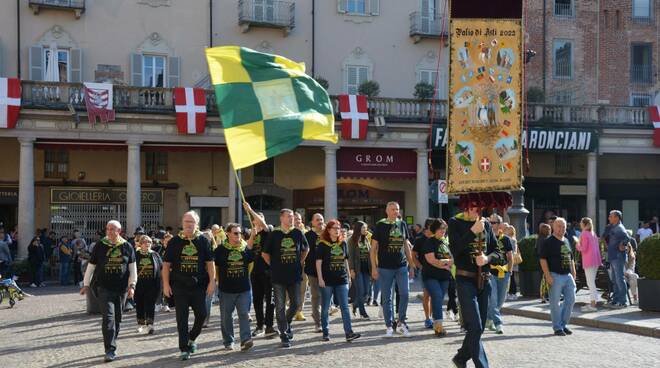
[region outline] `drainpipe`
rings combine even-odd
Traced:
[[[213,0],[209,0],[209,47],[213,47]]]
[[[17,24],[17,77],[20,81],[21,77],[21,44],[20,39],[21,41],[20,32],[21,29],[20,24],[20,0],[16,0],[16,4]]]
[[[312,73],[312,77],[316,77],[315,70],[315,0],[312,0],[312,39],[311,44],[312,48],[311,63],[312,64],[311,69]]]
[[[543,53],[542,60],[543,70],[542,77],[543,75],[542,82],[544,102],[545,104],[546,100],[547,94],[546,91],[546,71],[547,67],[546,62],[546,51],[547,47],[546,42],[546,35],[547,31],[546,20],[546,4],[547,0],[543,0],[543,11],[542,9],[543,17]]]
[[[600,99],[600,93],[599,89],[600,83],[600,28],[600,15],[601,7],[600,9],[601,1],[597,0],[597,17],[596,40],[595,44],[596,48],[596,68],[595,72],[596,76],[596,81],[595,85],[596,91],[595,90],[596,101],[593,101],[597,104]]]

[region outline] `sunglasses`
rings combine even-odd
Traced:
[[[238,232],[231,232],[231,234],[235,235],[239,235],[242,233]]]

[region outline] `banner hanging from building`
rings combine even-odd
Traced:
[[[462,19],[456,18],[451,20],[450,47],[449,116],[447,148],[447,170],[448,192],[452,194],[474,192],[518,190],[522,184],[521,158],[522,64],[522,21],[518,19]]]

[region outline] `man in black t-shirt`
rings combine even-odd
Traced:
[[[300,301],[300,284],[302,280],[302,270],[309,248],[306,239],[301,231],[293,226],[293,210],[283,208],[280,212],[280,220],[281,226],[274,229],[269,236],[266,245],[262,251],[262,256],[271,269],[271,274],[275,298],[277,323],[280,335],[282,346],[287,348],[291,346],[290,341],[293,337],[290,325]],[[289,309],[285,311],[287,295],[290,301]]]
[[[127,296],[132,299],[134,293],[137,280],[136,256],[133,247],[119,235],[121,230],[121,224],[115,220],[110,220],[106,226],[106,237],[99,241],[92,251],[88,266],[85,274],[80,294],[83,295],[92,290],[98,299],[102,315],[102,330],[105,352],[105,362],[116,360],[116,340],[119,332],[122,315],[122,307]]]
[[[551,236],[543,242],[540,252],[540,261],[545,279],[550,288],[549,295],[552,324],[556,336],[564,336],[572,334],[571,330],[567,328],[575,301],[576,286],[575,282],[576,270],[571,248],[568,241],[564,236],[566,229],[566,222],[563,218],[559,217],[553,223],[553,232]],[[560,304],[561,295],[565,300]]]
[[[491,265],[490,269],[492,276],[489,281],[491,286],[491,296],[489,302],[487,315],[486,328],[499,334],[503,334],[501,308],[505,300],[509,285],[511,273],[511,268],[513,265],[513,244],[510,238],[503,232],[507,225],[498,214],[494,213],[489,217],[489,221],[492,227],[494,235],[496,236],[498,249],[504,254],[507,261],[505,265]]]
[[[253,230],[256,234],[254,240],[253,250],[254,256],[254,267],[251,274],[251,280],[256,322],[256,327],[252,334],[252,338],[263,334],[266,338],[278,334],[273,327],[275,306],[273,300],[271,273],[270,268],[261,255],[269,235],[269,227],[266,223],[263,214],[255,212],[246,201],[244,204],[244,208],[251,216],[254,227]]]
[[[173,296],[176,307],[176,317],[181,360],[188,360],[191,354],[196,352],[197,348],[195,340],[200,334],[206,315],[206,296],[212,297],[215,287],[215,270],[210,242],[199,230],[199,217],[195,211],[189,211],[184,214],[182,220],[183,230],[169,241],[164,255],[162,275],[163,281],[163,294],[167,297]],[[195,315],[193,328],[188,331],[188,319],[190,306]]]
[[[409,295],[409,278],[413,278],[415,268],[412,256],[407,223],[399,218],[400,212],[399,204],[395,202],[389,202],[386,207],[387,218],[380,220],[376,225],[372,241],[370,256],[372,268],[372,278],[379,281],[381,288],[384,315],[386,327],[386,337],[393,337],[393,320],[392,289],[395,282],[399,291],[400,301],[398,312],[400,325],[404,337],[412,337],[405,322]]]

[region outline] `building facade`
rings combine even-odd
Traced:
[[[210,87],[203,49],[208,46],[240,45],[306,62],[308,74],[328,80],[330,94],[355,93],[363,81],[374,80],[380,84],[380,97],[369,98],[370,117],[384,116],[385,126],[370,125],[367,141],[345,141],[332,145],[310,141],[291,152],[240,171],[246,199],[273,223],[281,207],[296,208],[308,219],[315,212],[350,221],[358,219],[373,223],[383,216],[386,202],[399,200],[406,220],[419,223],[430,214],[450,215],[456,210],[454,198],[441,207],[429,200],[430,181],[444,177],[448,48],[444,1],[344,0],[313,1],[229,0],[191,1],[169,0],[133,0],[117,2],[24,0],[0,5],[0,75],[22,78],[22,108],[17,129],[0,130],[0,219],[7,227],[18,225],[20,239],[29,238],[36,228],[50,228],[62,235],[76,228],[91,236],[110,217],[120,218],[130,234],[137,225],[178,227],[180,214],[191,208],[200,211],[203,226],[236,220],[238,196],[212,91],[207,91],[208,120],[204,135],[177,135],[171,87],[181,86]],[[531,211],[529,223],[534,225],[549,210],[574,219],[587,214],[603,225],[607,209],[624,208],[628,226],[659,212],[660,150],[652,145],[652,130],[645,108],[630,106],[632,90],[653,94],[654,86],[629,83],[625,85],[609,79],[624,73],[618,69],[605,76],[602,69],[622,64],[602,56],[595,69],[590,30],[603,19],[593,0],[575,3],[571,19],[555,19],[552,0],[546,2],[546,33],[538,34],[543,17],[539,2],[529,2],[527,47],[538,52],[527,66],[528,87],[545,87],[544,100],[528,104],[526,115],[529,170],[525,172],[526,205]],[[91,125],[87,122],[80,81],[111,81],[115,86],[116,122]],[[550,61],[555,39],[571,38],[571,63],[570,79],[554,79],[551,70],[563,71]],[[438,102],[433,105],[413,98],[415,83],[438,81]],[[44,82],[48,54],[58,50],[59,82]],[[564,89],[574,90],[584,101],[552,99]],[[627,31],[627,41],[657,44],[657,37],[645,42],[650,30],[643,37]],[[435,108],[435,122],[430,122],[430,108]],[[658,26],[643,25],[655,32]],[[427,167],[430,153],[432,170]]]

